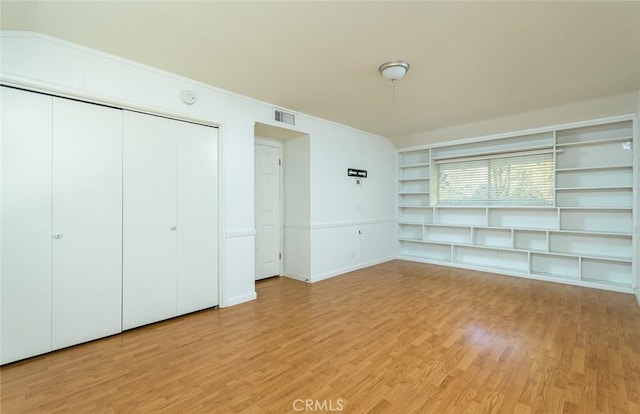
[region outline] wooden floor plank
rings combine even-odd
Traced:
[[[274,278],[255,284],[259,300],[229,308],[203,311],[6,366],[0,368],[0,412],[5,413],[293,413],[310,402],[319,412],[374,413],[632,413],[640,409],[640,308],[631,295],[410,262],[394,261],[309,285],[288,278]]]

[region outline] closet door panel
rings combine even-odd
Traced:
[[[218,305],[218,251],[219,247],[218,216],[218,132],[216,128],[182,122],[178,122],[177,154],[178,224],[177,238],[177,295],[178,315]]]
[[[153,116],[124,111],[124,120],[123,235],[123,329],[128,329],[172,317],[176,315],[176,128],[175,121]]]
[[[0,91],[2,109],[1,114],[2,127],[1,132],[1,228],[0,232],[2,261],[1,266],[1,302],[0,363],[6,363],[51,351],[51,167],[52,97],[4,87]]]
[[[53,155],[53,233],[59,235],[54,237],[53,244],[52,324],[53,350],[121,332],[122,232],[122,110],[64,99],[54,98]]]

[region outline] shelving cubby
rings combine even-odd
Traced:
[[[405,259],[495,272],[572,284],[629,292],[634,288],[635,245],[634,232],[637,191],[634,187],[634,176],[637,172],[631,149],[637,140],[634,119],[628,115],[540,130],[533,133],[512,134],[398,151],[398,189],[400,257]],[[554,151],[553,201],[547,205],[438,205],[438,163],[457,162],[456,158],[483,157],[497,157],[534,150],[539,151]]]

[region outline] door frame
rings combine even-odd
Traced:
[[[284,252],[284,170],[285,166],[284,157],[284,143],[279,139],[256,136],[254,138],[254,164],[255,162],[255,145],[261,145],[276,148],[279,150],[279,157],[281,161],[279,172],[279,228],[280,232],[279,249],[282,256],[279,262],[279,272],[278,276],[282,276],[284,271],[284,261],[286,260]],[[255,229],[255,208],[256,202],[254,197],[254,227]],[[254,171],[254,196],[255,198],[255,169]],[[256,258],[254,248],[254,264]],[[257,243],[257,236],[253,241]],[[255,280],[255,269],[254,271],[254,282]]]

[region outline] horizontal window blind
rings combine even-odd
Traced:
[[[554,202],[554,166],[553,153],[546,151],[533,151],[530,153],[522,152],[515,154],[501,154],[497,156],[450,159],[437,163],[438,185],[438,205],[495,205],[552,206]]]

